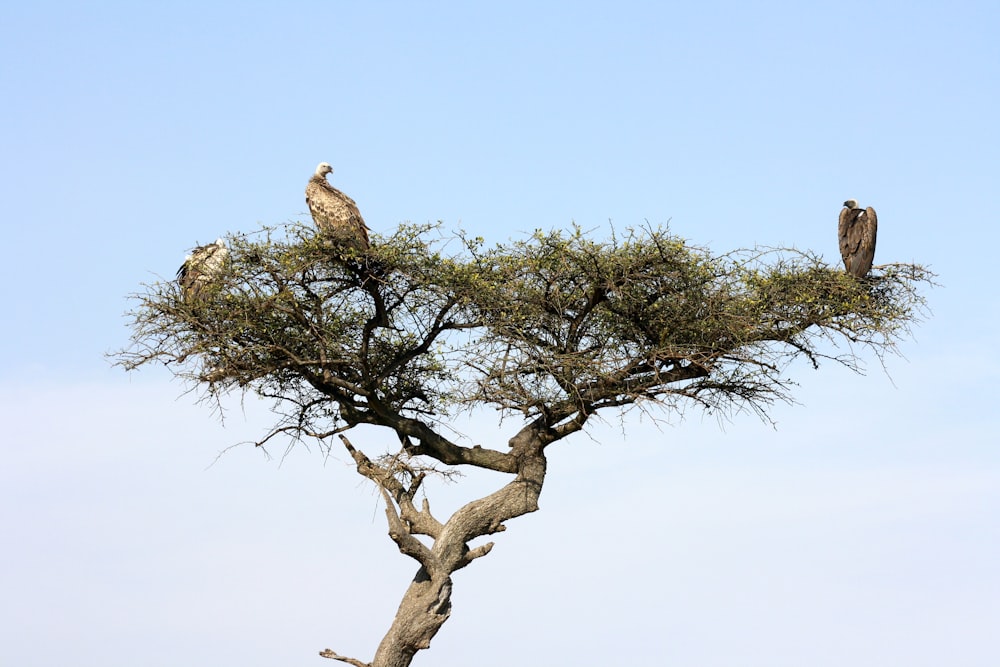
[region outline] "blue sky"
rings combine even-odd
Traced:
[[[125,296],[144,282],[172,276],[189,247],[229,232],[304,218],[304,184],[318,161],[334,164],[333,182],[356,199],[374,231],[436,219],[497,241],[576,223],[599,234],[648,221],[720,252],[757,243],[810,248],[836,260],[835,218],[848,196],[877,208],[881,222],[876,262],[919,261],[939,273],[942,286],[928,294],[933,313],[886,368],[869,356],[865,377],[834,367],[792,367],[799,405],[775,407],[776,428],[742,415],[722,425],[693,411],[660,429],[633,413],[555,448],[540,512],[510,523],[490,556],[457,574],[453,616],[417,664],[683,665],[994,665],[1000,661],[1000,455],[998,451],[995,260],[1000,142],[1000,19],[994,2],[688,3],[508,3],[492,8],[456,3],[319,3],[9,3],[0,10],[0,187],[7,240],[0,295],[6,307],[0,345],[0,417],[6,425],[0,474],[0,519],[8,544],[0,553],[0,663],[27,666],[70,660],[81,666],[318,664],[322,647],[369,659],[415,568],[386,537],[377,498],[341,457],[300,449],[279,462],[249,448],[221,449],[256,435],[268,420],[263,405],[234,401],[223,424],[162,370],[127,375],[109,366],[103,354],[125,344]],[[441,508],[502,482],[473,474],[459,486],[433,490]],[[500,447],[507,435],[489,416],[463,426],[473,438]]]

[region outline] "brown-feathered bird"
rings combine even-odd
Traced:
[[[361,251],[367,250],[370,245],[367,227],[354,200],[328,183],[325,176],[333,171],[332,167],[324,161],[318,165],[314,174],[310,179],[305,190],[307,204],[313,219],[322,234],[339,245]]]
[[[877,217],[873,208],[869,207],[865,209],[860,208],[856,200],[851,199],[844,202],[844,208],[840,211],[838,228],[839,246],[847,273],[859,278],[866,276],[872,267],[875,252],[877,229]]]
[[[196,247],[191,252],[177,272],[177,280],[181,287],[184,298],[189,300],[199,298],[208,286],[217,281],[220,276],[224,273],[228,259],[229,252],[223,239],[219,238],[215,243]]]

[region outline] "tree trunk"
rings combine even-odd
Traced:
[[[381,642],[370,667],[408,667],[417,651],[428,648],[431,640],[450,615],[452,584],[450,576],[446,575],[431,577],[425,568],[421,567],[403,598],[391,627]]]
[[[538,498],[543,485],[546,469],[544,442],[536,429],[527,428],[511,441],[513,453],[518,457],[518,473],[515,479],[490,495],[470,502],[454,513],[437,536],[431,549],[403,597],[391,627],[380,643],[370,667],[408,667],[417,651],[429,648],[432,639],[450,615],[452,586],[451,573],[471,563],[474,559],[489,553],[492,543],[470,550],[467,543],[474,538],[505,530],[504,521],[538,510]]]

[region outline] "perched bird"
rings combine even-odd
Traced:
[[[319,164],[305,189],[306,201],[313,219],[322,234],[332,240],[335,244],[361,251],[367,250],[370,246],[367,227],[354,200],[331,185],[326,179],[326,175],[334,171],[328,163],[324,162]]]
[[[182,289],[183,296],[187,300],[198,299],[205,289],[219,278],[225,270],[229,255],[229,251],[223,239],[219,238],[212,244],[197,247],[193,249],[177,272],[177,280]]]
[[[866,276],[872,267],[876,243],[877,225],[877,217],[873,208],[869,207],[865,209],[860,208],[856,200],[851,199],[844,202],[844,207],[840,212],[838,229],[839,245],[846,272],[858,278]]]

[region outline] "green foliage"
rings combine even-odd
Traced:
[[[933,276],[917,265],[889,265],[860,281],[825,265],[816,255],[789,249],[755,249],[716,256],[660,229],[629,230],[623,238],[595,240],[580,230],[537,232],[530,238],[487,248],[480,239],[444,236],[436,226],[401,226],[392,236],[375,239],[366,253],[332,249],[305,226],[294,224],[230,238],[231,262],[226,278],[194,303],[185,303],[175,282],[154,283],[135,297],[132,346],[119,354],[119,362],[131,369],[158,360],[214,395],[237,389],[276,399],[285,418],[273,432],[325,435],[362,423],[382,424],[405,434],[430,437],[425,422],[484,404],[552,426],[571,418],[581,423],[597,410],[651,401],[673,410],[693,401],[709,409],[764,411],[775,399],[789,399],[785,367],[795,357],[831,358],[858,370],[854,346],[868,347],[880,356],[891,351],[925,304],[917,289]]]

